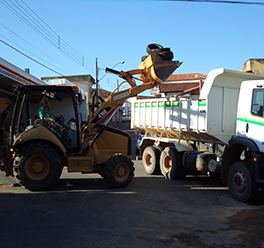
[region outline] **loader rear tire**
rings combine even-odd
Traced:
[[[156,175],[161,174],[160,169],[160,164],[159,166],[160,160],[160,156],[161,152],[160,149],[157,148],[152,146],[147,146],[149,147],[146,147],[143,153],[142,158],[143,166],[146,173],[146,174],[150,175],[154,174]]]
[[[32,191],[37,191],[46,190],[52,187],[58,180],[61,174],[63,168],[60,157],[57,151],[47,143],[37,142],[33,142],[26,145],[19,151],[18,151],[14,160],[14,173],[20,185]]]
[[[163,176],[168,179],[181,179],[185,177],[186,173],[185,169],[182,164],[182,154],[175,149],[177,148],[171,147],[166,147],[162,152],[160,158],[160,169]]]
[[[114,154],[108,159],[104,165],[104,178],[107,184],[112,188],[123,188],[129,185],[131,182],[134,176],[134,170],[133,162],[126,156],[122,154]]]

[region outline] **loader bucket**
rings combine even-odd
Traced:
[[[151,81],[160,84],[167,80],[167,79],[182,63],[183,62],[169,60],[165,60],[160,56],[159,55],[157,51],[155,51],[149,55],[139,66],[139,69],[143,69],[145,74],[141,74],[141,78],[142,80],[147,82]]]

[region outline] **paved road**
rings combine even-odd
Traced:
[[[231,198],[226,186],[217,178],[190,176],[181,181],[166,180],[159,176],[149,176],[144,173],[141,161],[133,160],[136,169],[134,181],[125,189],[110,189],[99,175],[88,174],[84,175],[77,173],[69,174],[64,170],[61,178],[53,189],[43,192],[31,192],[19,186],[13,178],[6,178],[0,173],[0,248],[23,247],[53,248],[98,247],[183,247],[214,248],[239,247],[264,247],[264,228],[263,224],[264,208],[264,193],[260,192],[258,197],[254,204],[250,205],[238,202]],[[127,132],[133,132],[127,128]]]

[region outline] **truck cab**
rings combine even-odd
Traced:
[[[236,135],[229,140],[223,155],[222,180],[227,181],[231,195],[236,199],[243,202],[247,202],[254,199],[259,187],[264,184],[264,133],[263,135],[264,117],[263,109],[264,103],[264,80],[250,80],[246,81],[243,81],[240,88],[237,109],[236,124]]]
[[[264,135],[263,131],[264,119],[264,114],[263,110],[264,102],[264,80],[253,80],[251,81],[246,81],[242,82],[239,97],[237,117],[236,135],[242,137],[248,138],[252,141],[254,141],[260,152],[264,152]]]

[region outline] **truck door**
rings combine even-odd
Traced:
[[[244,121],[245,123],[244,127],[245,129],[244,131],[245,137],[249,138],[255,142],[261,151],[264,151],[264,134],[263,130],[264,122],[264,113],[263,109],[264,103],[264,89],[262,88],[254,88],[252,92],[252,100],[251,105],[250,112]]]

